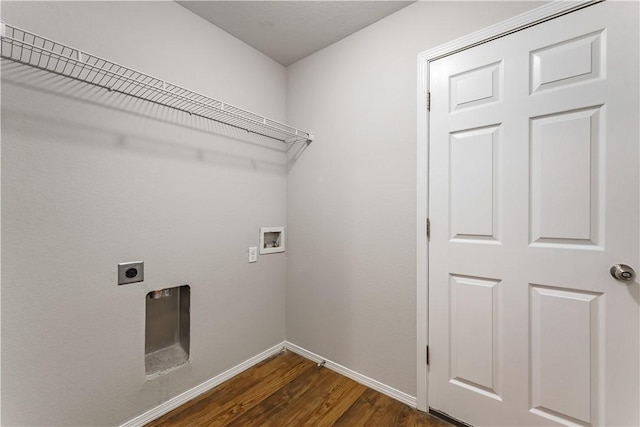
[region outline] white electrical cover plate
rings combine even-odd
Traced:
[[[249,263],[252,263],[257,262],[257,247],[249,247]]]

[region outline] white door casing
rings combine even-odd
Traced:
[[[624,285],[609,276],[608,266],[621,261],[633,265],[638,259],[638,104],[637,7],[605,3],[591,7],[431,63],[429,84],[433,95],[430,122],[429,215],[433,223],[429,257],[429,306],[431,365],[429,376],[429,406],[476,425],[638,425],[639,417],[638,284]]]

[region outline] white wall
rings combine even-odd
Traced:
[[[287,340],[411,395],[416,396],[416,237],[416,61],[416,54],[541,5],[533,2],[430,2],[416,3],[373,25],[287,68],[287,121],[316,132],[317,139],[292,166],[288,176],[287,210],[288,218],[287,312]]]
[[[258,243],[258,227],[286,224],[286,160],[283,152],[209,132],[201,123],[174,112],[146,106],[126,98],[105,98],[105,93],[12,66],[3,69],[2,108],[2,425],[118,425],[285,339],[285,254],[262,256],[256,264],[247,264],[247,247]],[[285,119],[285,68],[173,2],[2,2],[2,20],[281,121]],[[154,380],[146,380],[144,362],[145,295],[148,291],[183,284],[191,285],[191,364]],[[145,261],[145,283],[116,286],[116,263],[140,259]],[[37,88],[24,86],[24,82],[37,82]]]

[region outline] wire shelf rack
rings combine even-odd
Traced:
[[[309,143],[313,140],[313,134],[259,115],[146,74],[10,25],[0,21],[1,57],[96,86],[181,111],[191,115],[198,116],[255,134],[280,141],[287,145],[302,141]]]

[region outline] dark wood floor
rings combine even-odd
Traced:
[[[155,427],[162,426],[363,426],[371,427],[382,426],[422,426],[447,427],[451,425],[416,410],[326,368],[320,368],[314,363],[296,354],[287,351],[260,363],[147,425]]]

